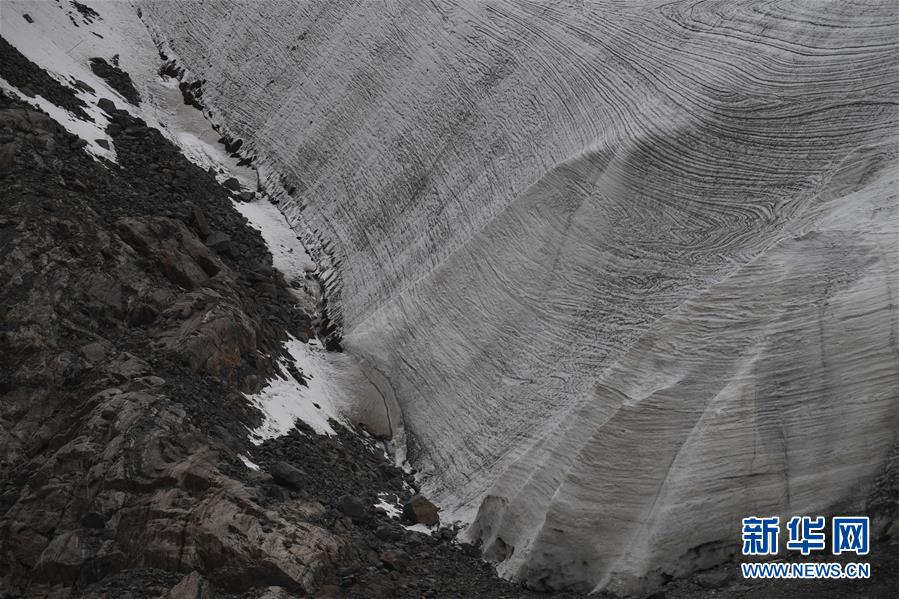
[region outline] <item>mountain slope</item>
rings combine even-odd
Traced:
[[[427,488],[455,515],[475,522],[470,531],[504,572],[536,586],[592,588],[613,583],[624,588],[650,574],[673,575],[724,559],[735,551],[740,518],[748,513],[792,514],[860,510],[895,440],[899,382],[897,351],[897,201],[896,180],[897,14],[894,2],[670,3],[467,2],[356,4],[190,2],[139,2],[149,27],[197,76],[211,83],[207,103],[267,164],[285,175],[284,213],[322,251],[331,308],[348,350],[368,360],[391,383],[410,435],[410,457],[425,472]]]

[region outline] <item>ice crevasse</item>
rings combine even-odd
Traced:
[[[749,514],[791,515],[862,511],[895,443],[899,415],[897,127],[899,12],[892,1],[676,2],[205,2],[136,2],[154,35],[204,84],[204,100],[269,168],[286,176],[282,208],[293,224],[325,247],[329,301],[346,347],[385,377],[402,407],[411,458],[446,515],[470,520],[469,533],[503,574],[545,588],[638,588],[647,581],[713,564],[739,552],[739,519]]]

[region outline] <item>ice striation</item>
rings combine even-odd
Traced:
[[[204,83],[207,107],[261,159],[266,184],[286,173],[282,211],[315,254],[345,346],[384,377],[402,407],[411,458],[445,513],[472,521],[468,531],[503,574],[542,588],[632,588],[725,559],[738,550],[739,519],[750,514],[794,515],[860,510],[895,441],[899,416],[897,126],[899,14],[895,2],[448,2],[199,2],[137,2],[158,41]]]

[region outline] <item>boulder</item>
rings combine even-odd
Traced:
[[[190,222],[196,229],[201,238],[206,238],[211,234],[211,230],[204,212],[199,208],[192,205],[191,210]]]
[[[216,595],[212,590],[210,585],[197,571],[193,571],[187,575],[176,585],[169,591],[169,599],[215,599]]]
[[[397,550],[385,550],[380,557],[381,561],[388,569],[398,571],[404,571],[408,568],[409,562],[409,555],[403,551]]]
[[[253,321],[241,310],[235,306],[225,303],[219,303],[208,308],[192,311],[187,318],[160,333],[158,337],[162,347],[179,354],[185,363],[194,371],[229,376],[236,375],[239,369],[255,354],[257,346],[256,331]]]
[[[231,237],[218,231],[213,231],[205,240],[206,245],[214,249],[221,254],[230,255],[232,248],[232,242]]]
[[[107,98],[102,98],[97,101],[97,106],[102,110],[108,114],[113,115],[117,109],[113,101]]]
[[[156,260],[162,272],[170,281],[187,289],[193,289],[200,286],[210,277],[215,275],[222,270],[223,266],[217,258],[179,221],[164,217],[149,217],[145,218],[121,218],[116,224],[121,237],[139,253]]]
[[[269,472],[278,484],[298,490],[303,488],[307,479],[307,474],[301,470],[284,461],[278,461],[269,468]]]
[[[349,495],[343,495],[337,499],[337,508],[345,515],[355,520],[359,520],[363,519],[369,514],[365,504],[360,498]]]
[[[404,504],[403,509],[403,514],[410,522],[424,524],[431,527],[439,522],[439,516],[437,507],[422,495],[417,494]]]
[[[377,527],[375,531],[375,536],[384,541],[396,541],[402,537],[401,533],[394,527],[385,524]]]

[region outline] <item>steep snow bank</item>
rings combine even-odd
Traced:
[[[896,181],[897,71],[891,67],[897,48],[895,3],[794,2],[779,4],[671,2],[566,4],[524,3],[342,3],[138,2],[150,27],[208,87],[205,99],[271,168],[288,173],[294,194],[283,206],[292,223],[314,232],[332,255],[329,299],[343,326],[345,346],[371,363],[396,393],[412,436],[411,453],[447,509],[477,517],[471,529],[503,571],[538,586],[624,585],[653,571],[676,574],[734,553],[741,516],[858,510],[894,439],[899,395],[895,297],[899,297]]]

